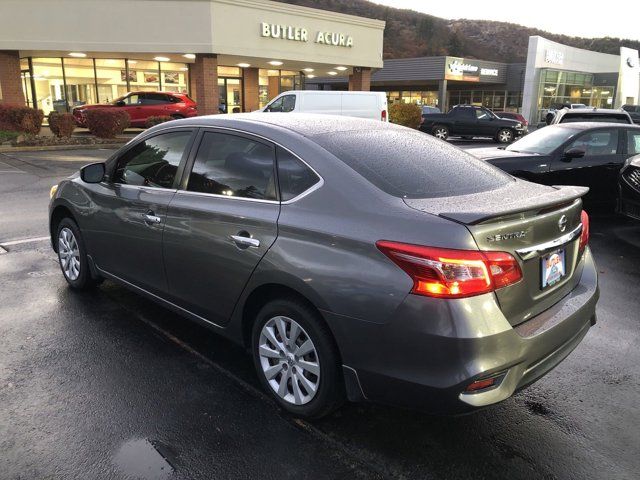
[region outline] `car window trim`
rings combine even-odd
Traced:
[[[237,131],[237,136],[269,146],[272,150],[273,154],[273,163],[272,165],[274,177],[276,184],[276,200],[260,199],[253,199],[245,197],[239,197],[215,194],[204,192],[194,192],[188,190],[188,183],[190,175],[194,165],[198,150],[206,132],[224,133],[229,134],[228,132],[214,132],[217,130],[225,130],[218,127],[208,127],[204,126],[199,128],[191,148],[190,154],[187,159],[182,173],[182,177],[176,188],[181,192],[195,193],[225,198],[241,198],[249,200],[264,202],[280,203],[279,180],[277,175],[276,154],[275,144],[266,138],[257,136],[247,132]],[[225,129],[227,130],[236,131],[233,129]]]
[[[200,126],[191,146],[191,150],[182,173],[182,178],[180,182],[177,186],[177,193],[182,193],[212,196],[218,198],[223,198],[229,200],[240,200],[257,202],[262,203],[274,203],[284,205],[289,205],[310,194],[324,185],[324,178],[311,165],[290,149],[276,141],[255,133],[230,127],[216,126]],[[193,192],[186,189],[189,175],[193,167],[197,153],[197,149],[203,136],[205,131],[219,131],[223,133],[235,132],[241,136],[251,139],[257,139],[263,143],[267,143],[273,146],[274,157],[275,179],[277,183],[278,200],[255,199],[243,197],[238,197],[214,194],[203,192]],[[306,190],[294,197],[286,201],[280,201],[280,185],[277,168],[277,156],[276,151],[277,147],[284,149],[298,159],[316,175],[319,180]]]
[[[177,190],[179,184],[176,183],[178,179],[182,178],[184,169],[188,155],[192,150],[195,138],[195,133],[199,130],[194,127],[182,127],[164,128],[146,135],[127,145],[122,152],[118,152],[114,159],[113,164],[108,170],[106,177],[107,184],[114,185],[143,188],[150,188],[167,191],[172,190]],[[113,177],[118,166],[119,160],[133,148],[141,143],[147,140],[163,134],[183,132],[192,132],[188,140],[181,158],[173,182],[172,188],[160,187],[152,187],[137,185],[131,185],[113,181]]]

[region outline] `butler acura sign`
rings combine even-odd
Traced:
[[[306,28],[287,25],[273,24],[261,22],[261,36],[292,41],[308,42],[310,37],[309,32]],[[311,39],[316,43],[332,46],[353,47],[353,37],[345,34],[327,31],[317,31]]]

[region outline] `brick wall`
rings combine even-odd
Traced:
[[[353,74],[349,76],[349,91],[370,91],[371,79],[371,69],[366,67],[355,67]]]
[[[195,62],[190,67],[190,76],[191,94],[198,105],[198,112],[200,115],[219,114],[219,95],[217,71],[218,62],[216,54],[196,54]]]
[[[25,98],[22,90],[19,53],[16,51],[0,51],[0,86],[2,94],[2,102],[8,104],[25,105]]]

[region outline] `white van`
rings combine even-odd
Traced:
[[[388,115],[387,100],[385,92],[358,91],[328,91],[306,90],[291,90],[283,93],[274,98],[261,112],[286,112],[309,113],[340,115],[388,121]]]

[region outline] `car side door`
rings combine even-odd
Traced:
[[[280,210],[275,169],[275,146],[265,140],[241,132],[205,128],[200,131],[179,189],[169,206],[163,244],[165,267],[172,301],[183,308],[216,324],[224,324],[229,320],[237,300],[256,266],[276,239],[277,233],[277,221]]]
[[[174,196],[195,130],[181,128],[148,136],[134,143],[119,155],[110,167],[106,180],[91,193],[91,202],[86,210],[87,235],[94,262],[99,269],[129,283],[156,294],[165,294],[167,289],[162,256],[162,237],[166,222],[167,205]]]
[[[146,122],[147,119],[152,116],[166,116],[171,114],[172,101],[170,96],[162,93],[148,92],[150,93],[145,93],[142,102],[143,109],[142,110],[142,118]]]
[[[449,114],[450,118],[449,133],[451,135],[465,135],[474,133],[477,121],[474,110],[473,108],[463,107],[459,107],[453,109]]]
[[[624,162],[625,156],[623,152],[624,130],[619,128],[603,128],[595,130],[590,130],[573,139],[555,152],[550,168],[550,184],[587,186],[590,190],[585,199],[592,203],[602,203],[606,204],[615,203],[618,173]],[[584,155],[572,158],[569,152],[576,149],[584,150]]]
[[[476,121],[474,132],[475,134],[485,136],[495,136],[496,132],[495,116],[490,112],[483,108],[478,108],[474,110]]]

